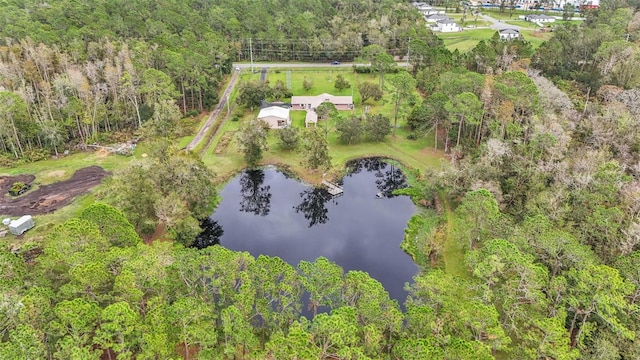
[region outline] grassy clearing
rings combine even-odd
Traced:
[[[492,29],[469,29],[461,32],[449,33],[438,33],[438,37],[442,39],[447,48],[452,51],[456,49],[461,52],[466,52],[474,47],[482,40],[488,40],[495,34],[496,30]]]
[[[546,41],[548,41],[553,36],[553,32],[542,32],[534,30],[522,30],[520,32],[524,39],[530,42],[533,48],[536,49]]]
[[[520,10],[517,9],[512,12],[510,10],[506,9],[502,12],[498,9],[483,8],[482,13],[495,19],[500,20],[517,20],[520,15],[534,14],[544,14],[554,16],[557,14],[549,14],[545,12],[541,12]]]
[[[311,96],[326,93],[339,96],[353,96],[356,103],[360,102],[360,97],[357,88],[358,84],[364,81],[376,81],[377,76],[369,74],[358,74],[347,68],[331,68],[327,70],[319,70],[315,69],[311,70],[270,70],[267,74],[267,80],[274,85],[277,81],[281,81],[287,85],[287,73],[290,72],[291,84],[290,89],[294,95],[302,96],[309,95]],[[338,91],[335,87],[335,80],[337,75],[342,75],[351,84],[351,88],[345,89]],[[312,88],[309,90],[304,89],[303,84],[305,79],[312,81]],[[285,99],[286,102],[291,99]]]
[[[510,25],[518,26],[523,28],[532,29],[540,29],[540,28],[537,24],[530,22],[522,20],[511,20],[503,22]]]
[[[433,138],[429,137],[413,141],[405,139],[410,132],[404,127],[404,120],[401,114],[395,139],[390,136],[384,141],[379,143],[367,142],[351,145],[341,144],[335,131],[336,125],[334,120],[328,121],[328,140],[330,153],[332,160],[333,171],[336,175],[348,160],[369,156],[380,156],[393,158],[412,168],[421,169],[432,166],[437,166],[444,156],[433,150]],[[378,82],[378,77],[374,74],[358,74],[349,69],[328,68],[324,70],[313,68],[290,70],[291,88],[294,95],[315,95],[327,92],[336,95],[353,95],[356,107],[352,112],[340,112],[341,116],[361,115],[366,108],[360,102],[360,96],[357,90],[357,84],[363,81]],[[243,156],[238,150],[236,135],[241,124],[256,116],[257,110],[246,110],[239,122],[227,122],[217,136],[208,152],[204,154],[203,161],[224,179],[233,174],[244,166]],[[311,182],[318,182],[322,176],[320,171],[308,171],[301,164],[303,158],[300,151],[282,151],[279,146],[276,131],[271,130],[268,137],[268,150],[263,155],[262,164],[284,164]],[[385,75],[385,96],[378,102],[368,100],[369,114],[382,114],[392,119],[394,107],[393,94],[394,89],[387,80],[394,75]],[[279,80],[286,84],[288,70],[272,70],[267,73],[267,80],[273,84]],[[305,111],[291,111],[292,126],[304,128]],[[352,88],[338,91],[334,87],[334,80],[339,73],[352,84]],[[313,87],[307,92],[302,85],[305,77],[313,82]],[[241,81],[256,80],[255,74],[248,73]],[[223,137],[226,141],[230,140],[223,149],[217,145]],[[327,124],[322,122],[317,125],[321,128],[326,128]]]
[[[433,151],[433,137],[429,136],[413,141],[406,138],[410,132],[404,127],[398,128],[394,139],[391,135],[383,142],[366,142],[350,145],[340,143],[335,128],[335,121],[329,121],[328,138],[330,155],[332,159],[332,174],[339,174],[345,163],[350,160],[363,157],[378,156],[392,158],[411,168],[422,170],[428,167],[437,167],[444,158],[444,153]],[[220,153],[214,153],[215,144],[203,158],[204,163],[209,166],[220,176],[222,182],[245,166],[243,155],[238,150],[236,132],[242,122],[250,120],[251,113],[239,122],[228,122],[219,136],[221,138],[226,134],[234,134],[231,142]],[[270,130],[267,141],[268,151],[264,152],[261,164],[277,164],[286,165],[307,181],[317,183],[321,178],[321,172],[307,170],[302,164],[303,158],[301,150],[284,151],[280,149],[276,130]],[[292,123],[299,128],[304,128],[304,112],[295,110]],[[325,129],[327,125],[323,122],[319,122],[318,127]]]
[[[443,245],[442,258],[444,262],[444,267],[446,272],[452,275],[458,276],[462,278],[468,278],[469,274],[464,264],[464,251],[455,241],[453,237],[453,231],[455,227],[455,218],[451,203],[448,199],[447,194],[442,193],[437,194],[442,202],[443,217],[446,223],[444,227],[443,240]]]
[[[75,171],[89,166],[96,165],[100,166],[109,171],[119,168],[123,164],[127,163],[133,158],[140,154],[138,147],[133,156],[129,157],[120,155],[110,155],[104,151],[88,152],[82,152],[60,157],[57,159],[46,160],[26,164],[8,168],[0,168],[0,175],[32,174],[36,176],[36,182],[43,184],[48,184],[67,179],[71,177]]]

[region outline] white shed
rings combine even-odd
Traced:
[[[26,231],[34,227],[34,222],[31,215],[25,215],[16,220],[12,220],[9,224],[9,229],[12,234],[17,235],[22,235]]]

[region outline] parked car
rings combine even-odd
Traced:
[[[334,61],[330,64],[335,65],[340,65],[340,62],[338,61]]]

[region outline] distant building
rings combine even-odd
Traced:
[[[461,26],[460,26],[452,20],[444,20],[436,22],[436,25],[431,27],[432,30],[435,31],[446,33],[451,32],[459,32],[463,30]]]
[[[263,121],[268,124],[270,128],[275,129],[283,128],[290,126],[291,122],[289,111],[289,109],[278,106],[273,106],[261,109],[258,115],[257,119]]]
[[[555,17],[545,15],[529,14],[531,15],[526,15],[524,16],[524,20],[540,24],[543,23],[552,23],[556,21]]]
[[[428,23],[437,23],[438,21],[451,20],[451,18],[445,15],[439,14],[432,14],[434,15],[425,16],[425,21]]]
[[[520,38],[520,34],[518,30],[514,29],[501,29],[503,30],[499,30],[499,33],[500,39],[505,40],[517,39]]]

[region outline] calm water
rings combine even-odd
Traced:
[[[334,199],[323,189],[306,186],[273,168],[243,172],[227,184],[221,193],[222,200],[195,245],[199,247],[204,247],[218,242],[229,249],[248,252],[255,256],[262,254],[279,257],[296,267],[300,260],[312,261],[322,255],[343,267],[345,271],[354,270],[366,271],[389,291],[391,297],[397,299],[401,305],[408,294],[403,289],[405,282],[411,282],[418,269],[409,256],[399,248],[407,221],[415,213],[415,207],[408,197],[391,195],[392,190],[406,186],[406,180],[398,169],[377,159],[363,159],[350,163],[351,172],[341,182],[345,194]]]

